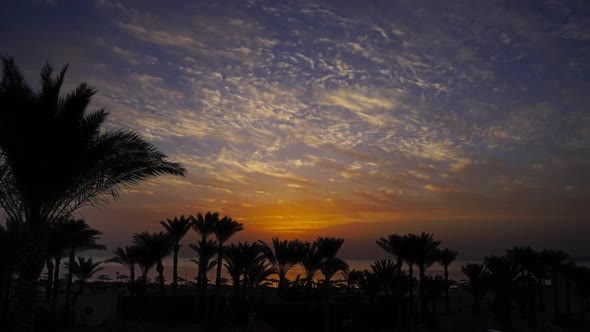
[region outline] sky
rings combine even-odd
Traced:
[[[104,233],[103,241],[111,247],[128,244],[134,232],[160,230],[159,220],[213,210],[243,222],[246,228],[235,240],[268,240],[273,237],[311,240],[321,235],[345,237],[342,255],[350,259],[384,256],[374,241],[391,233],[429,232],[468,259],[500,252],[515,245],[564,249],[576,256],[590,255],[590,101],[590,4],[586,1],[257,1],[89,1],[4,1],[0,15],[0,54],[13,55],[31,83],[38,84],[39,71],[47,61],[57,68],[70,64],[64,92],[85,80],[99,90],[90,107],[110,109],[107,127],[135,130],[188,170],[187,178],[161,177],[132,187],[107,207],[82,209],[77,215]]]

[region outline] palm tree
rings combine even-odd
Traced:
[[[95,274],[104,268],[98,266],[103,262],[93,262],[92,258],[87,259],[83,257],[78,257],[77,263],[74,259],[74,263],[70,266],[70,264],[66,263],[69,267],[73,274],[78,280],[80,282],[79,295],[83,293],[85,282],[89,279]]]
[[[495,296],[495,311],[503,314],[503,318],[507,329],[511,328],[512,323],[511,314],[511,303],[517,288],[515,281],[519,273],[518,268],[505,256],[491,256],[487,257],[484,257],[484,263],[490,274],[489,285],[491,290]]]
[[[108,261],[117,263],[122,265],[129,270],[130,293],[134,296],[135,288],[135,266],[137,265],[138,261],[137,247],[133,246],[127,246],[123,248],[119,247],[114,250],[113,253],[114,256]]]
[[[451,264],[455,261],[459,252],[446,248],[439,251],[438,255],[438,263],[443,266],[444,272],[444,279],[446,284],[445,293],[445,313],[450,313],[449,288],[450,284],[449,283],[449,274],[448,269]]]
[[[195,263],[198,267],[198,271],[197,275],[202,271],[204,271],[205,277],[202,281],[204,285],[208,285],[207,273],[211,270],[217,265],[217,261],[214,258],[217,252],[217,242],[214,240],[207,240],[203,246],[203,242],[197,242],[197,244],[189,244],[188,246],[196,252],[199,258],[190,260]]]
[[[415,263],[419,270],[420,281],[419,284],[419,291],[421,303],[421,317],[424,318],[427,311],[426,299],[424,297],[423,282],[425,275],[426,268],[436,262],[438,257],[437,256],[438,252],[437,248],[440,243],[440,241],[434,239],[432,234],[423,232],[419,235],[411,234],[408,235],[408,240],[412,249]]]
[[[328,332],[330,329],[330,288],[332,276],[339,271],[346,271],[348,268],[348,264],[336,256],[338,252],[344,243],[344,239],[331,237],[318,237],[315,243],[317,247],[318,253],[321,258],[320,270],[324,276],[324,285],[323,314],[324,312],[323,322],[324,332]]]
[[[302,246],[302,251],[300,263],[301,266],[304,271],[306,280],[305,285],[308,291],[308,295],[310,293],[313,285],[313,280],[317,274],[320,270],[323,258],[321,254],[318,249],[316,241],[312,243],[308,242],[304,242]]]
[[[8,218],[27,225],[24,235],[19,260],[19,287],[16,295],[17,331],[31,331],[34,324],[33,307],[35,299],[35,289],[45,261],[47,246],[47,224],[70,215],[81,207],[89,205],[101,205],[118,196],[120,189],[147,179],[165,174],[185,176],[186,170],[179,164],[167,161],[166,156],[134,132],[122,130],[100,130],[109,113],[103,109],[88,113],[87,109],[96,90],[86,83],[80,84],[67,96],[59,96],[65,77],[67,65],[54,77],[52,66],[46,65],[41,72],[41,88],[31,89],[12,57],[2,57],[3,72],[0,89],[0,206]]]
[[[191,226],[191,219],[181,215],[179,218],[175,217],[172,219],[167,219],[166,222],[160,220],[160,223],[165,229],[169,236],[172,240],[173,244],[173,270],[172,291],[172,295],[176,295],[177,281],[177,277],[178,253],[181,247],[180,242],[187,233]]]
[[[72,227],[68,227],[67,221],[70,219],[59,219],[50,224],[49,232],[47,242],[47,255],[48,279],[47,293],[46,297],[50,306],[52,314],[55,314],[56,306],[56,300],[59,283],[59,276],[61,260],[69,246],[68,239],[73,234]]]
[[[390,291],[395,296],[395,289],[397,282],[397,275],[398,267],[392,260],[386,259],[388,260],[378,260],[371,264],[370,267],[372,271],[379,280],[386,295],[389,295]]]
[[[279,280],[278,287],[279,297],[281,297],[285,288],[288,286],[288,280],[286,276],[289,270],[297,264],[300,260],[301,252],[301,243],[297,240],[280,240],[277,238],[272,238],[272,248],[263,241],[259,241],[262,245],[262,251],[267,260],[271,263],[277,276],[278,274]]]
[[[221,282],[221,277],[223,257],[223,251],[225,243],[234,235],[238,232],[243,230],[243,224],[238,222],[230,217],[225,216],[218,221],[213,230],[215,236],[217,241],[218,248],[217,265],[215,287],[215,315],[217,316],[219,313],[220,302]]]
[[[467,277],[469,281],[467,287],[468,291],[472,294],[473,299],[472,310],[473,314],[479,314],[481,311],[481,307],[480,303],[483,296],[486,290],[488,277],[487,276],[487,272],[484,265],[480,264],[472,263],[468,263],[461,266],[462,273]]]
[[[406,238],[397,234],[392,234],[385,238],[380,238],[376,244],[396,259],[396,264],[397,268],[395,289],[394,290],[395,316],[395,324],[399,324],[402,316],[401,297],[402,299],[401,291],[402,269],[404,261],[403,259],[408,256],[407,252]],[[397,326],[393,325],[395,329]]]
[[[64,317],[67,318],[70,307],[70,298],[72,282],[72,276],[73,276],[71,268],[74,263],[76,253],[88,250],[106,250],[105,246],[97,243],[98,238],[103,233],[91,227],[82,219],[68,219],[65,224],[64,235],[67,239],[66,242],[68,246],[69,258],[69,266],[67,278]]]
[[[537,286],[534,274],[538,265],[538,254],[529,246],[516,246],[506,251],[506,256],[516,266],[519,271],[519,281],[520,309],[523,317],[526,317],[527,313],[527,303],[529,307],[528,312],[533,320],[536,325],[535,295]]]
[[[138,264],[142,270],[142,279],[145,283],[148,271],[156,265],[159,278],[160,292],[163,296],[165,292],[163,270],[164,270],[162,262],[165,257],[170,254],[173,248],[173,243],[168,233],[160,231],[161,232],[153,233],[143,232],[138,234],[134,234],[133,239],[133,243],[138,249]]]
[[[8,220],[7,219],[6,226],[0,225],[0,322],[4,320],[8,312],[7,308],[9,299],[9,293],[12,281],[13,274],[17,271],[18,263],[18,253],[20,250],[20,241],[22,232],[20,228],[21,224]]]
[[[545,265],[549,267],[551,272],[551,285],[553,290],[554,300],[554,309],[555,319],[559,314],[560,310],[559,309],[558,284],[558,273],[561,267],[565,264],[570,261],[571,257],[566,253],[560,250],[544,250],[541,254],[541,258]]]
[[[223,254],[224,252],[225,267],[232,280],[232,286],[234,290],[234,299],[237,299],[239,295],[239,290],[240,278],[242,274],[243,267],[241,257],[241,251],[239,245],[233,244],[224,247]]]
[[[435,327],[438,327],[437,310],[437,302],[438,298],[442,296],[448,287],[447,280],[443,276],[437,275],[434,277],[428,275],[425,276],[424,285],[425,298],[431,301],[432,307],[432,311],[430,319],[430,323]]]
[[[193,229],[200,235],[200,239],[198,245],[203,248],[207,245],[208,237],[212,234],[215,227],[219,220],[219,215],[216,211],[215,213],[208,212],[204,215],[198,213],[196,217],[191,216]],[[197,284],[197,300],[199,304],[194,306],[201,311],[201,316],[206,322],[208,318],[207,307],[208,302],[206,297],[207,285],[207,272],[208,262],[202,261],[206,256],[199,256],[200,261],[198,265]]]

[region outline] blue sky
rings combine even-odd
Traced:
[[[345,253],[356,258],[375,253],[374,240],[390,233],[431,231],[447,245],[476,256],[513,245],[530,244],[539,247],[561,247],[581,256],[588,252],[590,181],[590,115],[587,95],[590,90],[590,7],[586,1],[451,1],[164,1],[8,1],[0,15],[0,53],[13,55],[31,81],[37,82],[39,70],[47,60],[57,67],[70,63],[67,89],[84,80],[99,88],[92,106],[111,109],[109,127],[136,130],[189,170],[188,178],[160,178],[132,188],[109,208],[85,209],[79,214],[104,232],[107,243],[122,245],[137,231],[158,229],[159,219],[213,209],[247,224],[242,239],[285,237],[312,238],[321,234],[346,237]]]

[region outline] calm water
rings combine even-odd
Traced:
[[[197,272],[197,265],[186,258],[179,258],[178,265],[178,276],[188,280],[195,280]],[[128,271],[121,265],[114,263],[102,263],[103,270],[96,274],[95,278],[101,275],[105,275],[115,281],[118,272],[121,275],[128,275]],[[461,265],[468,263],[481,263],[481,261],[455,261],[449,268],[449,279],[460,281],[465,278],[461,271]],[[349,265],[350,269],[362,270],[369,269],[374,260],[345,260]],[[168,258],[164,260],[164,272],[166,283],[169,283],[172,279],[172,258]],[[289,280],[293,280],[300,274],[302,278],[305,272],[297,265],[289,271],[288,276]],[[429,275],[443,275],[443,268],[438,264],[434,264],[426,270]],[[155,266],[148,275],[152,279],[158,275]],[[576,265],[590,267],[590,261],[576,262]],[[209,280],[215,280],[215,267],[209,274]],[[223,266],[222,271],[222,278],[230,279]],[[94,257],[95,261],[104,260],[109,258]],[[343,279],[342,273],[335,276],[335,279]],[[65,271],[62,264],[62,270],[60,277],[64,275]],[[136,278],[140,273],[139,268],[136,268]],[[418,271],[416,267],[414,273],[417,277]],[[277,278],[276,275],[270,278]],[[407,266],[403,267],[407,270]]]
[[[197,273],[197,265],[186,258],[179,258],[178,265],[178,276],[188,280],[194,280]],[[121,275],[128,275],[127,269],[117,263],[102,263],[103,270],[97,273],[95,276],[105,275],[115,281],[118,272]],[[451,279],[458,280],[464,279],[461,269],[461,265],[469,262],[465,261],[455,261],[449,268],[449,276]],[[366,269],[370,269],[370,265],[375,261],[372,260],[346,260],[349,265],[350,269],[362,270]],[[172,258],[167,258],[164,262],[164,271],[165,279],[168,284],[172,279]],[[289,271],[288,278],[293,281],[299,274],[302,278],[305,272],[297,265]],[[432,275],[443,274],[443,269],[439,264],[434,264],[426,271]],[[148,275],[152,279],[158,274],[154,266]],[[209,279],[214,281],[215,271],[215,267],[209,274]],[[230,279],[223,266],[222,273],[222,277]],[[343,279],[341,274],[337,274],[334,279]],[[136,268],[136,277],[140,274],[139,268]],[[96,257],[95,261],[108,259]],[[415,269],[415,276],[419,272]],[[65,272],[61,272],[61,276]]]

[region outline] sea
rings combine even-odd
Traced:
[[[91,280],[114,281],[128,276],[129,272],[125,267],[117,263],[107,262],[110,257],[93,257],[93,261],[104,261],[101,265],[102,270],[96,273]],[[188,258],[178,258],[178,276],[187,281],[195,281],[197,272],[197,265]],[[455,261],[449,268],[449,278],[453,280],[460,281],[466,278],[461,271],[461,265],[476,261]],[[349,270],[355,269],[361,271],[366,269],[371,270],[370,266],[376,261],[372,260],[350,260],[345,260],[349,266]],[[163,261],[164,271],[164,279],[167,284],[172,280],[173,268],[173,260],[170,256]],[[289,272],[287,276],[288,280],[295,280],[299,274],[302,279],[304,276],[304,271],[299,265],[295,265]],[[443,267],[438,264],[434,264],[427,269],[427,273],[433,276],[438,275],[443,275],[444,271]],[[155,266],[147,276],[152,280],[158,275]],[[215,279],[215,268],[209,272],[208,277],[211,281]],[[230,281],[230,278],[223,266],[222,271],[222,277]],[[62,262],[60,277],[65,274],[64,264]],[[333,279],[344,279],[343,275],[339,273]],[[136,278],[140,273],[139,268],[137,266],[135,272]],[[413,271],[417,277],[418,271],[416,267]],[[318,274],[317,278],[322,278],[321,274]],[[271,276],[271,278],[276,278],[276,276]],[[406,270],[408,266],[404,266]]]

